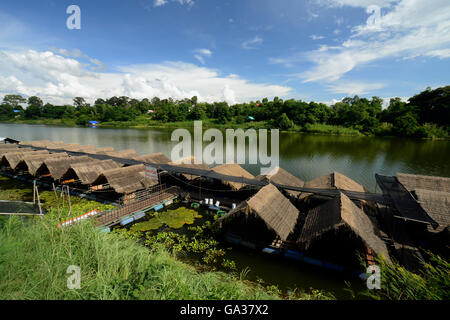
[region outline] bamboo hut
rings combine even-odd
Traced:
[[[135,160],[155,164],[168,164],[170,161],[170,159],[166,157],[163,153],[153,153],[155,154],[151,154],[136,156],[132,158]]]
[[[254,179],[255,177],[244,169],[239,165],[235,163],[231,164],[223,164],[216,167],[211,170],[214,171],[214,172],[225,175],[238,177],[242,177],[250,179]],[[235,182],[229,181],[220,181],[224,184],[228,186],[233,190],[239,190],[246,186],[246,184],[242,183]]]
[[[368,216],[349,199],[348,197],[341,193],[340,196],[310,210],[308,213],[297,243],[306,249],[310,249],[311,246],[320,244],[320,251],[327,255],[339,255],[341,258],[350,253],[349,259],[356,258],[354,252],[350,252],[353,245],[357,243],[356,247],[359,252],[374,254],[380,256],[384,256],[386,260],[391,261],[385,244],[377,234],[378,231]]]
[[[54,154],[49,154],[29,155],[27,154],[17,165],[14,169],[14,170],[27,172],[32,175],[36,175],[36,172],[39,167],[43,164],[45,160],[50,159],[57,159],[68,158],[68,155],[65,153],[56,153]]]
[[[4,154],[1,160],[0,165],[3,167],[12,168],[10,169],[16,168],[17,164],[25,157],[28,155],[39,155],[48,154],[50,153],[46,150],[35,151],[30,149],[30,150],[23,151],[19,152],[13,152]]]
[[[104,171],[100,175],[92,184],[94,185],[93,190],[102,190],[104,185],[108,185],[110,189],[113,189],[117,194],[121,194],[128,195],[140,190],[146,189],[159,183],[157,180],[151,180],[145,177],[145,165],[141,164],[126,167],[113,169]]]
[[[303,187],[305,183],[301,180],[295,176],[291,174],[285,170],[277,166],[268,173],[264,175],[260,175],[256,177],[258,179],[262,181],[266,181],[271,183],[275,183],[281,185],[299,187]],[[285,191],[288,196],[293,199],[297,199],[302,192],[291,190],[286,189]]]
[[[61,179],[62,175],[68,170],[71,165],[78,163],[89,163],[95,160],[86,156],[77,156],[79,157],[74,157],[51,159],[46,159],[38,169],[36,172],[36,175],[43,176],[51,176],[55,180]]]
[[[61,179],[65,181],[71,181],[78,182],[84,185],[90,185],[105,171],[122,167],[122,165],[109,159],[110,160],[104,160],[94,161],[86,163],[80,163],[72,164],[66,172],[62,175]]]
[[[259,238],[256,240],[260,240],[266,235],[260,232],[260,228],[261,224],[257,222],[263,222],[264,226],[275,234],[266,240],[273,241],[275,236],[278,236],[281,240],[286,241],[289,236],[293,232],[298,220],[299,212],[291,202],[273,185],[270,184],[260,189],[254,196],[240,204],[223,217],[216,221],[221,225],[226,221],[237,216],[240,218],[234,225],[234,227],[240,227],[245,226],[242,231],[248,235],[253,233],[252,237]],[[250,223],[251,227],[247,227]]]

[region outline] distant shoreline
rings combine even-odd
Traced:
[[[355,129],[338,126],[319,124],[306,127],[296,127],[289,130],[280,130],[280,132],[287,133],[298,133],[318,135],[341,136],[379,137],[390,138],[399,138],[398,136],[392,135],[388,135],[364,134]],[[193,121],[169,122],[164,122],[156,120],[148,120],[144,121],[126,121],[106,122],[98,124],[98,128],[119,129],[145,129],[184,128],[188,129],[193,127]],[[77,125],[73,119],[35,119],[33,120],[24,120],[0,121],[0,123],[11,124],[42,125],[85,128],[90,127]],[[224,129],[229,128],[236,129],[240,128],[246,130],[251,128],[256,129],[271,129],[271,125],[264,121],[247,122],[242,124],[232,123],[220,124],[210,120],[210,119],[203,120],[203,129],[213,128]],[[450,140],[450,139],[438,137],[426,138],[421,138],[407,137],[418,140]]]

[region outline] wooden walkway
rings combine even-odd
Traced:
[[[109,227],[120,223],[122,219],[135,213],[141,211],[145,210],[171,200],[175,198],[179,195],[179,188],[174,186],[169,188],[163,189],[152,194],[147,198],[140,199],[131,203],[122,206],[116,209],[111,210],[104,213],[96,217],[96,225],[99,227]]]

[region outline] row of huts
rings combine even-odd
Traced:
[[[111,148],[98,148],[45,140],[25,142],[18,144],[0,144],[0,165],[3,170],[8,170],[42,179],[70,185],[74,188],[100,194],[109,193],[113,196],[121,196],[126,200],[132,200],[135,194],[160,184],[162,180],[168,183],[181,183],[181,187],[187,189],[191,187],[202,192],[196,199],[200,200],[205,197],[207,190],[211,190],[217,200],[219,190],[232,191],[227,193],[230,201],[237,204],[217,221],[225,232],[231,233],[249,241],[286,249],[297,248],[307,251],[318,257],[340,263],[359,264],[358,255],[366,256],[369,260],[376,256],[384,256],[389,262],[390,256],[388,248],[391,244],[393,228],[386,228],[384,224],[388,221],[377,215],[378,210],[374,203],[362,200],[358,201],[351,200],[343,193],[332,199],[308,193],[291,190],[279,190],[274,184],[308,188],[327,189],[367,192],[363,186],[350,178],[336,172],[305,182],[279,167],[275,168],[267,174],[256,177],[237,164],[223,164],[211,169],[203,164],[184,164],[171,161],[161,153],[140,155],[133,150],[115,151]],[[396,178],[415,198],[425,211],[439,223],[439,228],[427,231],[440,232],[448,232],[450,192],[450,178],[444,178],[399,174]],[[167,173],[166,179],[153,180],[146,177],[144,164],[126,166],[110,159],[100,160],[94,158],[89,154],[94,154],[129,159],[158,164],[169,164],[182,167],[209,170],[223,175],[255,179],[268,183],[262,187],[249,186],[244,183],[223,180],[213,181],[188,174],[181,174],[176,177]],[[72,156],[66,152],[82,152],[84,155]],[[34,148],[46,148],[38,151]]]

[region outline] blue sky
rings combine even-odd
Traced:
[[[127,0],[119,1],[5,0],[0,3],[0,96],[11,93],[42,96],[44,100],[56,103],[70,102],[74,96],[82,96],[91,101],[98,97],[122,95],[138,98],[158,96],[180,98],[196,95],[203,101],[225,100],[230,103],[254,100],[275,96],[330,103],[350,95],[408,98],[429,86],[436,87],[449,84],[450,56],[450,2],[446,0],[277,0]],[[81,10],[81,30],[69,30],[66,26],[67,6],[77,4]]]

